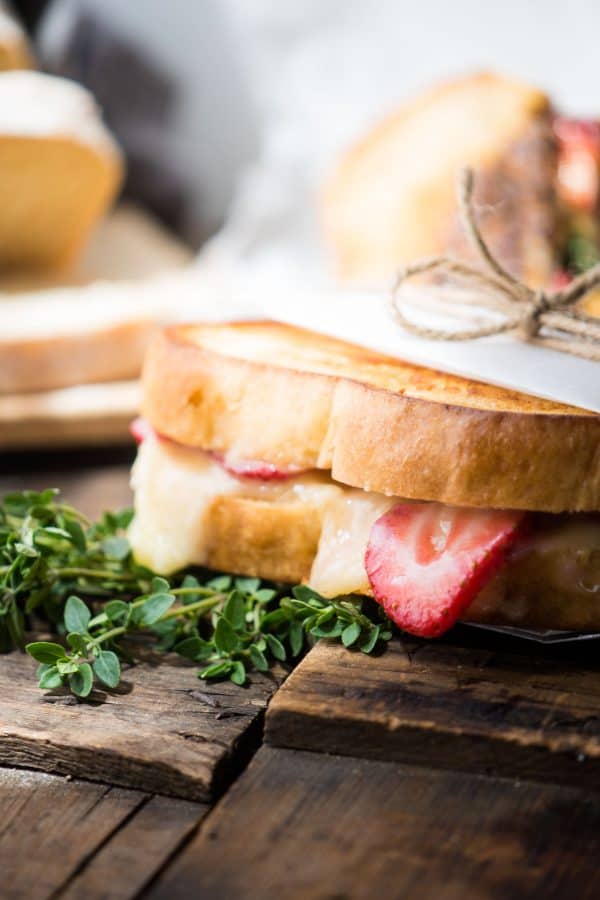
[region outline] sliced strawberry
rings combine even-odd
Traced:
[[[365,567],[376,601],[381,604],[388,616],[403,630],[424,637],[438,637],[453,626],[501,565],[509,548],[516,539],[518,529],[524,514],[520,512],[465,509],[434,503],[404,503],[396,506],[378,519],[372,527],[365,557]]]
[[[293,466],[282,468],[266,461],[237,459],[233,460],[225,455],[215,452],[211,452],[211,456],[230,474],[238,478],[266,481],[277,481],[286,480],[301,474],[306,470]]]
[[[220,465],[230,474],[238,478],[266,481],[277,481],[286,480],[308,471],[295,466],[283,468],[278,467],[274,464],[257,460],[232,460],[225,455],[215,451],[205,451],[200,448],[187,448],[197,450],[198,453],[206,453]],[[159,440],[177,444],[169,438],[156,433],[150,423],[144,417],[137,417],[130,423],[129,428],[130,433],[136,442],[140,444],[149,437],[155,435]]]
[[[600,191],[600,122],[571,119],[558,117],[554,123],[554,128],[558,143],[559,152],[558,165],[558,191],[564,202],[575,209],[593,213],[597,205]]]
[[[151,436],[154,432],[153,428],[147,420],[140,416],[132,420],[129,426],[129,432],[136,442],[137,444],[141,444],[145,439]]]
[[[565,287],[573,280],[573,276],[569,272],[561,268],[554,271],[551,278],[550,284],[551,290],[558,290]]]

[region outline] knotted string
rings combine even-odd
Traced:
[[[594,360],[600,360],[600,320],[575,307],[577,302],[600,283],[600,262],[562,288],[552,291],[532,289],[513,277],[491,253],[475,221],[473,202],[474,174],[468,167],[460,173],[458,184],[458,199],[461,224],[481,263],[478,267],[451,257],[439,256],[425,258],[399,270],[392,292],[391,303],[394,317],[407,331],[424,338],[435,340],[458,341],[475,339],[514,331],[524,340]],[[480,288],[475,297],[459,297],[451,290],[439,290],[435,299],[439,311],[446,312],[454,306],[473,303],[487,310],[502,313],[502,320],[491,323],[481,323],[463,329],[434,328],[419,324],[406,316],[401,307],[400,289],[406,280],[417,275],[434,272],[449,275]]]

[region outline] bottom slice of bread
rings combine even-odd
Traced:
[[[293,583],[305,582],[325,596],[372,594],[363,561],[372,523],[402,498],[350,488],[331,480],[328,473],[314,470],[283,480],[263,481],[231,476],[211,455],[151,436],[143,440],[134,469],[135,515],[129,538],[138,561],[165,574],[193,564],[238,574]],[[466,620],[582,631],[600,630],[600,516],[594,515],[541,515],[534,517],[530,536],[520,542],[503,567],[470,607]]]

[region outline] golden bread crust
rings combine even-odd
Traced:
[[[273,503],[232,496],[221,496],[214,501],[209,512],[207,527],[209,538],[207,546],[207,563],[210,568],[284,582],[299,583],[308,579],[317,548],[321,529],[320,516],[311,513],[311,507],[301,503]]]
[[[329,469],[334,479],[365,490],[418,499],[438,500],[454,505],[524,509],[553,512],[600,509],[600,415],[421,368],[297,328],[274,323],[254,322],[231,325],[171,326],[155,338],[146,357],[143,378],[143,412],[158,432],[180,443],[247,459],[260,459],[282,466]]]

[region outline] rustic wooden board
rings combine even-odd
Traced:
[[[251,686],[242,689],[230,683],[206,684],[196,679],[196,668],[179,657],[150,657],[148,661],[127,670],[118,692],[95,692],[86,703],[59,692],[45,694],[36,687],[33,661],[20,652],[0,657],[0,764],[32,768],[197,800],[206,800],[220,793],[260,743],[265,706],[283,677],[283,671],[253,676]],[[65,488],[65,497],[93,517],[105,509],[125,505],[130,500],[127,465],[94,467],[90,462],[88,470],[69,475],[69,456],[52,471],[50,466],[39,474],[5,476],[0,482],[0,490],[57,485]]]
[[[153,657],[125,671],[123,681],[115,693],[96,690],[83,702],[63,690],[45,693],[38,690],[34,676],[35,663],[28,656],[17,652],[0,657],[0,765],[19,766],[202,801],[216,797],[241,769],[260,743],[264,710],[281,677],[271,673],[253,676],[251,685],[243,690],[229,682],[207,684],[196,679],[196,667],[177,657]]]
[[[50,898],[85,898],[89,900],[130,900],[152,879],[207,812],[208,806],[162,797],[154,797],[135,791],[107,787],[83,781],[70,781],[56,776],[16,770],[0,769],[0,808],[3,814],[0,829],[0,894],[4,900],[46,900]]]
[[[600,788],[600,665],[597,651],[580,645],[568,654],[541,650],[537,645],[521,643],[521,653],[506,652],[497,638],[478,632],[472,646],[405,639],[394,641],[380,657],[369,657],[322,641],[301,663],[272,701],[267,718],[266,739],[272,745],[484,772],[493,772]]]
[[[599,896],[600,796],[579,789],[514,781],[372,761],[263,747],[243,775],[203,823],[198,834],[149,891],[149,900],[257,900],[306,900],[362,900],[404,898],[459,900],[532,898],[594,900]]]
[[[133,817],[128,820],[71,879],[56,897],[62,900],[129,900],[137,895],[168,862],[172,855],[193,831],[209,810],[207,805],[153,795],[138,809]]]
[[[44,900],[63,884],[76,867],[132,815],[145,798],[137,792],[77,782],[67,783],[64,779],[32,773],[0,770],[0,807],[2,811],[2,823],[0,827],[0,864],[2,897],[12,900]]]
[[[193,259],[192,251],[145,210],[126,204],[116,208],[99,225],[74,270],[68,273],[0,275],[0,329],[7,315],[2,306],[3,299],[23,295],[21,299],[32,298],[40,291],[55,288],[66,288],[86,306],[85,286],[100,281],[114,285],[117,293],[112,302],[120,304],[128,299],[126,288],[156,276],[182,271]],[[79,445],[98,445],[128,440],[127,427],[139,406],[139,385],[133,381],[80,386],[56,390],[0,396],[0,449]],[[47,318],[54,316],[52,295],[40,294],[47,307]],[[32,330],[32,337],[40,334],[37,327]]]

